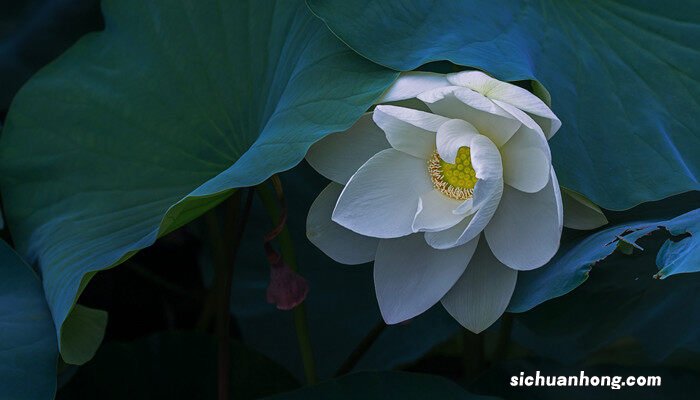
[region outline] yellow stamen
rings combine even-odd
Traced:
[[[476,174],[471,162],[470,151],[469,147],[461,147],[458,151],[454,164],[448,163],[441,159],[436,150],[428,162],[428,168],[431,178],[434,187],[448,197],[458,200],[466,200],[473,196],[474,187],[477,181]]]

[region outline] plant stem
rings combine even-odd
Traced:
[[[380,320],[363,339],[344,362],[334,375],[334,377],[339,377],[348,373],[350,373],[360,360],[367,352],[371,347],[387,326],[385,322]]]
[[[484,348],[484,339],[483,334],[475,334],[464,329],[463,337],[463,351],[464,373],[465,378],[469,381],[474,378],[485,368],[486,364]]]
[[[214,294],[216,307],[216,333],[218,345],[218,400],[230,400],[230,392],[231,362],[230,337],[230,301],[234,262],[239,248],[243,232],[249,216],[252,203],[253,191],[250,187],[247,191],[246,201],[242,213],[238,216],[238,210],[240,203],[240,190],[235,193],[229,202],[225,203],[229,206],[225,213],[224,224],[224,230],[214,209],[205,216],[209,232],[209,240],[212,247],[212,256],[215,268]]]
[[[306,313],[305,304],[301,303],[292,310],[294,323],[300,352],[304,369],[307,384],[311,385],[317,382],[315,363],[310,338]],[[274,225],[277,225],[283,215],[282,207],[284,207],[282,193],[273,194],[266,182],[265,182],[257,186],[257,191],[262,202]],[[298,270],[292,237],[286,223],[277,238],[279,242],[281,252],[283,260],[293,271],[297,272]],[[277,176],[273,176],[271,179],[278,190],[282,190]]]
[[[496,347],[493,356],[493,361],[500,361],[505,359],[508,354],[510,342],[510,338],[513,324],[513,315],[510,313],[504,313],[501,319],[501,324],[498,336]]]

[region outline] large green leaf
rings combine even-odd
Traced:
[[[350,375],[315,386],[298,390],[290,393],[282,394],[267,398],[271,400],[313,400],[317,399],[352,400],[356,399],[369,400],[399,399],[408,400],[440,399],[449,400],[496,400],[496,398],[476,395],[467,392],[456,384],[442,377],[420,374],[400,372],[363,372]]]
[[[92,358],[102,342],[104,337],[108,318],[107,312],[76,304],[68,319],[64,322],[61,348],[62,359],[68,364],[81,365],[88,361]]]
[[[253,185],[298,163],[312,143],[327,134],[348,128],[396,77],[396,73],[366,61],[344,46],[306,8],[302,1],[124,0],[104,0],[105,31],[87,36],[29,81],[14,99],[0,142],[0,181],[8,224],[21,253],[41,267],[45,291],[57,327],[61,327],[82,288],[96,271],[109,268],[222,201],[234,188]]]
[[[53,398],[56,388],[56,369],[58,353],[55,331],[39,279],[32,269],[4,242],[0,240],[0,398],[8,400],[47,400]]]
[[[430,61],[444,60],[485,70],[504,80],[532,79],[543,83],[551,92],[554,110],[564,123],[562,129],[552,141],[553,159],[561,184],[585,195],[604,208],[623,209],[685,191],[700,189],[700,134],[698,112],[700,93],[700,52],[696,49],[700,38],[700,2],[677,0],[660,2],[651,0],[597,1],[446,0],[441,2],[418,0],[309,0],[309,5],[343,41],[361,54],[378,63],[400,70],[410,70]]]
[[[697,246],[700,218],[699,209],[670,220],[626,225],[602,231],[585,240],[554,262],[551,268],[561,272],[526,273],[519,284],[510,307],[516,311],[523,311],[553,296],[564,288],[580,287],[560,298],[549,301],[525,313],[516,315],[514,334],[516,339],[542,356],[546,356],[564,362],[575,362],[613,348],[617,349],[613,356],[617,362],[622,361],[622,353],[635,361],[656,362],[691,351],[700,354],[700,327],[692,316],[700,314],[700,298],[696,295],[700,287],[700,273],[686,274],[699,266],[695,263],[676,262],[671,270],[664,264],[654,265],[667,258],[657,257],[655,249],[672,247],[691,251]],[[659,227],[685,234],[668,241],[665,232],[655,232]],[[583,281],[575,284],[567,275],[581,276]]]
[[[533,271],[524,273],[519,276],[519,281],[509,307],[509,311],[520,312],[526,311],[552,298],[564,295],[582,284],[588,277],[595,264],[602,262],[617,249],[628,252],[635,248],[642,249],[636,242],[641,238],[661,229],[667,229],[671,234],[682,237],[677,240],[667,240],[663,245],[656,259],[659,271],[645,278],[663,279],[676,274],[700,271],[698,263],[698,249],[700,241],[700,208],[669,220],[635,222],[609,228],[591,235],[570,249],[560,252],[548,265]]]
[[[59,391],[58,399],[92,399],[115,400],[132,399],[136,400],[183,399],[216,399],[217,383],[217,347],[215,338],[201,334],[168,332],[154,335],[128,343],[113,342],[105,344],[92,361],[80,368],[68,384]],[[251,399],[297,388],[298,384],[288,372],[267,358],[251,350],[241,343],[231,342],[231,399]]]

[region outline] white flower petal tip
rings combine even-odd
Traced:
[[[391,85],[376,103],[383,103],[392,102],[415,98],[422,92],[449,85],[445,75],[435,73],[427,72],[412,71],[402,73],[392,86]]]
[[[559,247],[562,229],[561,220],[561,197],[556,176],[552,170],[550,180],[542,190],[536,193],[526,193],[506,185],[498,209],[484,231],[489,247],[498,260],[509,267],[518,270],[529,270],[539,268],[548,262],[556,253]]]
[[[373,116],[374,121],[384,132],[388,141],[392,147],[407,154],[420,158],[425,159],[429,158],[435,148],[436,134],[440,126],[450,120],[448,119],[431,113],[415,110],[409,108],[387,105],[381,105],[376,107]]]
[[[565,227],[580,230],[590,230],[598,228],[609,223],[607,219],[600,208],[584,196],[571,190],[562,187],[561,189],[564,212],[564,218],[563,223]]]
[[[374,264],[375,291],[383,319],[389,324],[399,323],[423,313],[439,301],[445,295],[464,272],[476,248],[478,240],[450,250],[435,250],[426,245],[421,235],[412,235],[401,238],[380,241]]]
[[[351,177],[341,194],[332,215],[332,220],[346,228],[362,235],[379,238],[396,238],[413,233],[412,227],[418,206],[418,200],[421,195],[433,189],[427,170],[425,161],[391,148],[382,151],[371,158]]]
[[[496,212],[503,192],[503,183],[502,179],[493,179],[491,180],[479,180],[476,184],[472,206],[475,211],[472,215],[465,215],[465,218],[458,224],[451,228],[436,232],[425,232],[425,241],[432,247],[436,249],[447,249],[459,246],[471,240],[479,235],[489,223]],[[467,204],[465,203],[458,208],[459,211]]]
[[[306,223],[307,238],[318,248],[335,261],[343,264],[352,265],[362,264],[374,260],[375,255],[379,241],[378,239],[360,235],[347,229],[332,221],[331,216],[338,198],[343,189],[342,185],[332,182],[321,192],[311,206]]]
[[[450,228],[460,222],[466,216],[463,214],[458,214],[454,212],[456,208],[461,206],[462,202],[445,196],[437,190],[432,190],[419,197],[419,205],[412,226],[413,232],[418,232],[439,231]]]
[[[523,125],[501,149],[503,164],[503,173],[505,183],[521,191],[534,194],[544,188],[550,178],[551,156],[548,144],[542,132],[530,129]]]
[[[438,129],[436,137],[436,143],[437,151],[442,159],[447,163],[454,164],[459,150],[463,147],[470,147],[472,139],[474,136],[479,134],[475,127],[464,120],[455,119],[445,121]]]
[[[447,75],[447,79],[450,84],[468,88],[480,93],[490,99],[507,103],[521,110],[530,115],[535,122],[539,125],[547,138],[548,140],[558,131],[562,124],[560,120],[540,98],[525,89],[510,83],[497,80],[480,71],[464,71]]]
[[[333,181],[344,185],[356,171],[370,158],[377,153],[390,147],[383,131],[373,121],[372,113],[366,113],[351,127],[343,132],[330,134],[311,146],[306,156],[307,161],[318,173]]]
[[[510,114],[485,96],[470,89],[457,86],[447,86],[425,92],[419,95],[418,99],[424,102],[435,113],[453,119],[461,119],[476,127],[479,133],[488,137],[498,146],[503,145],[520,127],[521,123]]]
[[[501,155],[498,149],[494,143],[486,137],[481,135],[474,135],[470,143],[471,155],[471,161],[476,173],[476,177],[483,180],[496,179],[502,179],[503,175],[503,165]]]
[[[498,261],[491,252],[485,240],[481,240],[466,270],[459,279],[441,301],[445,309],[464,327],[474,333],[480,333],[493,324],[505,312],[513,293],[517,278],[517,272]]]

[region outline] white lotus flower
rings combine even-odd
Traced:
[[[376,294],[383,317],[387,323],[397,323],[421,314],[439,301],[456,320],[472,332],[480,332],[497,320],[507,307],[515,287],[518,271],[535,269],[547,263],[558,250],[563,223],[562,200],[547,141],[561,127],[561,122],[543,101],[523,88],[493,79],[478,70],[445,75],[417,72],[404,74],[385,94],[373,112],[366,114],[347,131],[328,136],[309,149],[307,160],[318,171],[332,181],[311,206],[307,222],[307,235],[312,242],[334,260],[346,264],[359,264],[373,261]],[[588,226],[586,212],[576,213],[580,226]]]

